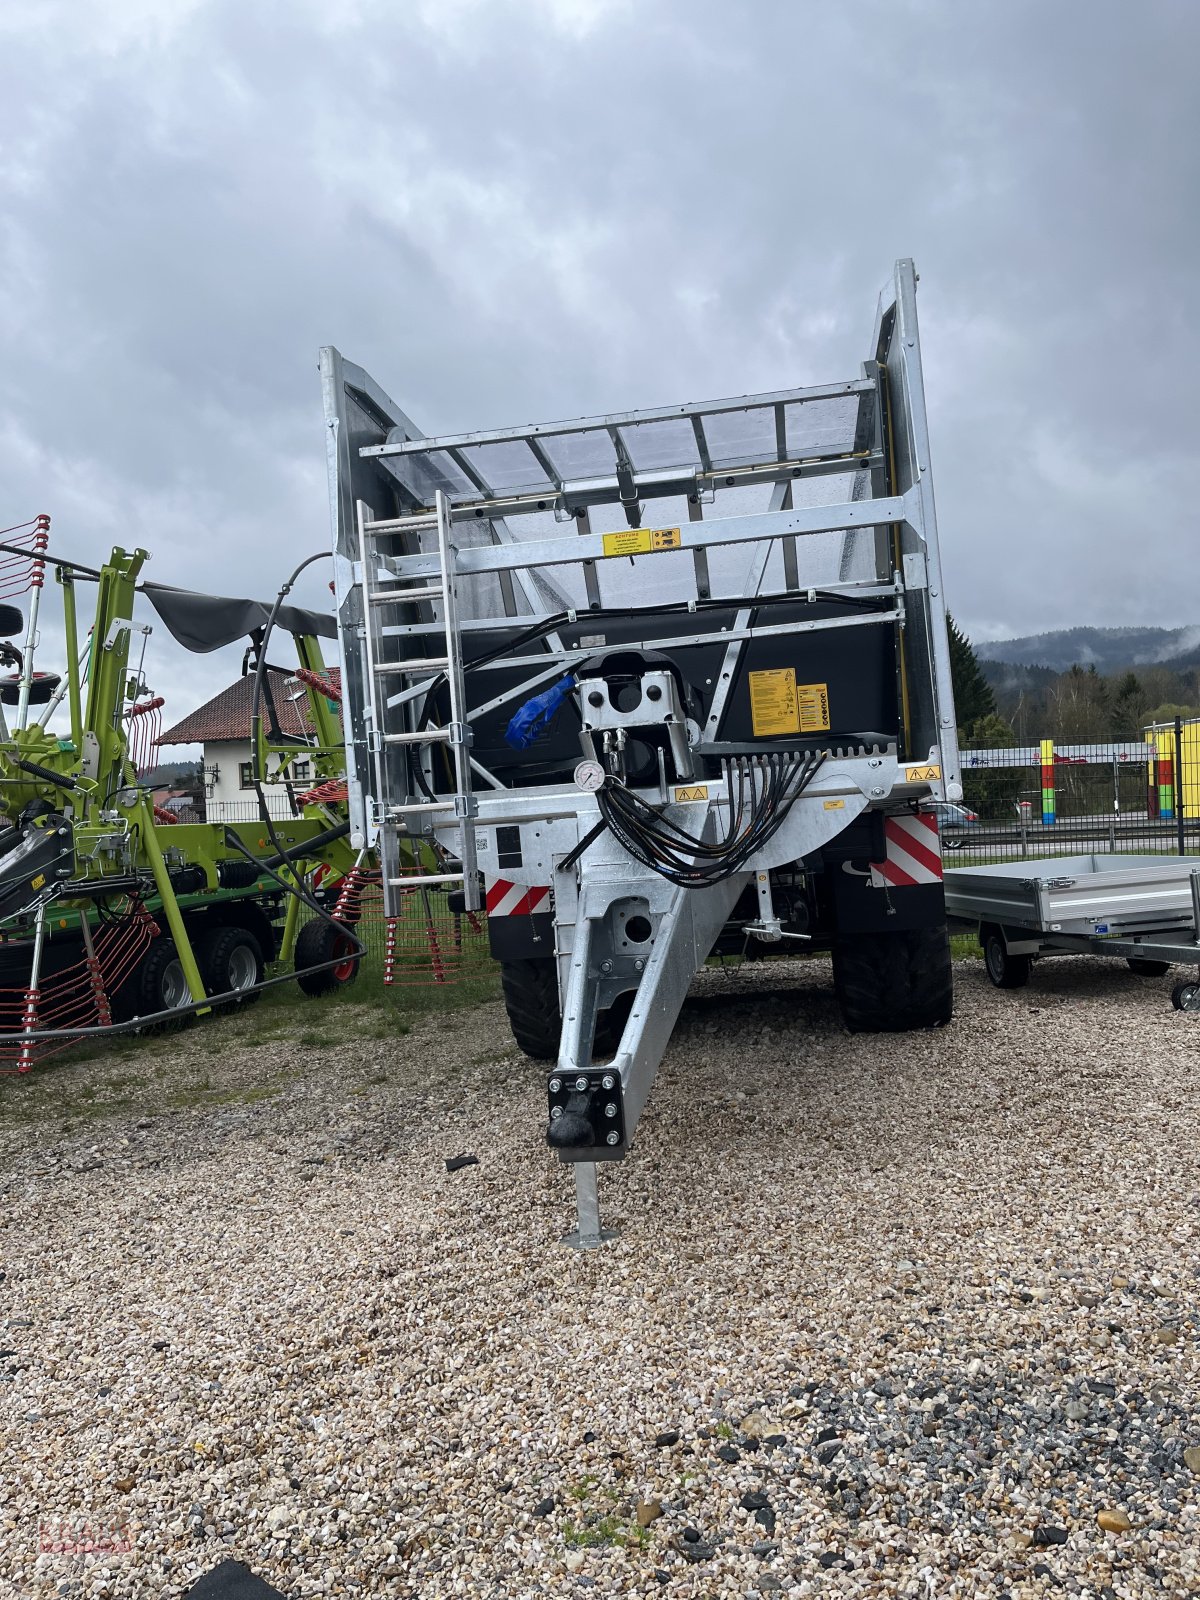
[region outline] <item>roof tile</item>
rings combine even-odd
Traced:
[[[251,717],[254,677],[248,676],[238,680],[160,736],[156,742],[160,746],[167,745],[249,740],[251,736]],[[307,702],[306,695],[294,700],[290,698],[300,687],[284,672],[271,671],[269,675],[271,690],[281,730],[285,735],[306,736],[314,731],[303,712]],[[340,681],[339,668],[327,667],[324,674],[333,684]],[[263,716],[266,711],[264,694]]]

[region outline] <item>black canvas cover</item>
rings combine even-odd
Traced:
[[[159,584],[145,583],[140,587],[172,635],[185,648],[196,653],[207,653],[247,637],[252,631],[265,627],[272,609],[272,604],[250,599],[207,595]],[[276,616],[276,627],[289,633],[337,639],[335,616],[283,605]]]

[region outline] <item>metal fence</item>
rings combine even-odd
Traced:
[[[257,799],[249,798],[243,801],[216,800],[209,798],[205,807],[205,820],[209,822],[257,822],[261,816]],[[267,802],[269,814],[274,821],[286,820],[297,814],[291,809],[286,793],[267,791]]]
[[[1099,744],[1059,744],[1048,740],[1031,748],[963,750],[964,798],[962,804],[937,806],[946,865],[1042,858],[1059,854],[1188,854],[1200,851],[1200,722],[1153,729],[1144,740]]]

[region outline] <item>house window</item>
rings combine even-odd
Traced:
[[[244,791],[254,789],[253,763],[249,761],[239,763],[239,777],[240,789]]]
[[[296,783],[308,783],[311,778],[311,763],[308,759],[293,761],[291,768],[291,776]]]

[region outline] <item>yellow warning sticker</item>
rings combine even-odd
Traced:
[[[39,874],[30,881],[30,888],[34,890],[40,889],[45,884],[46,879],[44,874]]]
[[[846,808],[844,799],[830,799],[823,802],[824,810],[829,811],[837,810]]]
[[[905,771],[907,782],[932,782],[941,780],[941,769],[939,765],[926,764],[922,765],[918,764],[906,766]]]
[[[681,531],[679,527],[672,528],[632,529],[603,534],[604,557],[629,556],[681,548]]]
[[[825,684],[797,685],[794,668],[783,668],[749,673],[752,730],[755,737],[826,731],[830,729],[828,690]]]
[[[797,692],[797,702],[799,717],[799,731],[804,733],[826,731],[830,730],[828,691],[826,684],[798,685]]]
[[[676,803],[707,801],[709,797],[709,789],[707,785],[694,785],[696,786],[678,787],[674,789],[674,799]]]

